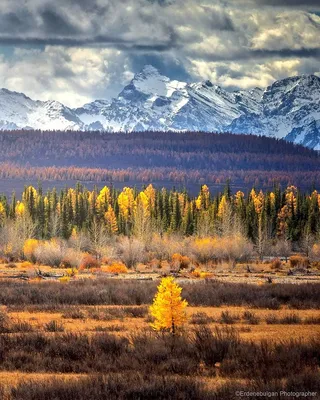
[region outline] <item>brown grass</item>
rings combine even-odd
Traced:
[[[2,365],[0,376],[0,394],[7,393],[5,400],[29,399],[38,400],[66,392],[66,400],[81,394],[81,390],[89,396],[90,390],[103,381],[99,395],[117,396],[134,387],[134,395],[149,393],[162,393],[168,398],[175,399],[174,388],[178,386],[183,393],[178,399],[196,398],[211,399],[210,391],[220,400],[231,400],[236,389],[279,388],[312,389],[319,376],[310,355],[320,358],[317,350],[313,346],[313,340],[320,336],[319,287],[306,284],[299,285],[265,284],[265,277],[269,275],[282,280],[280,273],[274,274],[269,264],[249,265],[252,272],[248,273],[245,265],[238,265],[234,271],[215,270],[215,281],[191,280],[182,279],[183,293],[191,305],[187,310],[189,321],[185,328],[186,338],[179,339],[176,350],[171,349],[170,342],[150,334],[148,311],[157,283],[152,281],[138,282],[133,279],[153,274],[133,274],[129,272],[124,280],[117,278],[104,280],[89,271],[78,276],[75,282],[63,284],[58,282],[28,283],[17,281],[0,281],[1,296],[5,305],[0,310],[6,325],[0,339],[7,345],[6,352],[13,352]],[[27,272],[32,274],[33,267],[19,265],[1,272],[0,275]],[[297,359],[301,364],[301,369],[284,380],[288,363],[294,368]],[[86,349],[87,340],[106,353],[106,358],[99,360],[98,353],[93,356],[95,347]],[[51,332],[48,326],[52,320],[63,326],[63,332]],[[41,361],[42,356],[47,359],[42,368],[51,372],[37,371],[37,364],[30,359]],[[48,340],[42,354],[33,343]],[[64,270],[41,266],[43,272],[60,273]],[[68,358],[69,349],[63,345],[66,341],[70,346],[70,357],[76,357],[74,365]],[[213,340],[206,328],[223,336]],[[144,372],[155,368],[157,375],[145,377]],[[84,350],[84,361],[76,359],[80,348]],[[237,283],[242,280],[261,284],[246,285]],[[192,338],[193,332],[198,329],[198,343]],[[215,357],[218,350],[218,356],[226,359],[216,364]],[[16,387],[16,397],[9,396],[9,392]],[[142,369],[138,372],[134,371],[133,362]],[[96,371],[109,374],[104,377],[97,376]],[[29,326],[33,327],[32,332],[22,331]],[[16,352],[13,347],[25,341]],[[24,371],[25,365],[35,373]],[[266,322],[272,318],[277,322],[272,324]],[[241,372],[245,363],[247,372]],[[13,371],[5,370],[6,364]],[[190,387],[185,382],[191,382]]]
[[[232,315],[238,316],[240,320],[231,325],[239,330],[242,339],[258,341],[263,339],[279,341],[293,338],[297,339],[302,338],[306,340],[320,334],[320,324],[308,324],[303,322],[309,319],[320,319],[320,310],[289,310],[284,308],[279,310],[257,309],[252,310],[245,307],[188,307],[189,324],[188,325],[190,329],[194,327],[192,323],[192,315],[199,313],[205,313],[210,319],[208,326],[212,327],[225,325],[220,322],[222,312],[227,312]],[[87,317],[83,318],[66,318],[65,315],[72,314],[72,310],[79,307],[65,307],[63,312],[31,312],[27,311],[9,312],[8,314],[11,319],[26,322],[33,326],[35,331],[45,332],[45,325],[49,323],[53,320],[63,324],[65,332],[72,332],[91,333],[100,330],[107,330],[115,325],[120,327],[118,334],[123,335],[124,333],[142,331],[149,326],[148,319],[144,317],[130,317],[127,315],[120,317],[123,309],[130,309],[131,306],[99,306],[99,310],[105,310],[107,316],[111,315],[110,319],[95,319],[87,316],[98,308],[92,306],[90,307],[80,307],[81,313]],[[286,324],[266,324],[266,317],[273,315],[280,320],[293,313],[302,319],[301,323],[290,326]],[[259,321],[258,325],[252,325],[246,322],[242,315],[247,311],[250,311],[258,317]],[[118,308],[120,312],[114,317],[106,311]],[[243,330],[245,326],[250,326],[250,333]],[[140,306],[142,315],[145,311],[146,306]]]

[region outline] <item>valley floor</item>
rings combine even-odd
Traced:
[[[159,272],[143,271],[108,277],[87,272],[68,282],[31,278],[29,282],[7,277],[24,271],[20,264],[13,268],[1,266],[0,295],[1,308],[0,313],[0,394],[4,400],[77,399],[81,400],[108,399],[236,399],[236,390],[272,390],[319,391],[320,344],[320,320],[319,277],[315,271],[308,272],[309,283],[305,283],[303,275],[286,277],[286,269],[280,272],[271,271],[265,264],[250,265],[253,272],[245,274],[243,265],[239,265],[233,270],[221,266],[210,278],[200,279],[181,277],[176,279],[183,287],[183,297],[188,299],[188,321],[181,333],[174,341],[168,336],[155,333],[150,326],[149,308],[159,279]],[[63,270],[38,265],[43,273],[61,273]],[[300,284],[282,283],[281,279]],[[271,275],[273,283],[266,283]]]

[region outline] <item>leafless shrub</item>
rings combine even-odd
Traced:
[[[233,314],[228,311],[222,311],[221,314],[219,321],[220,323],[229,324],[233,324],[239,321],[240,317],[237,315]]]
[[[249,311],[245,311],[243,314],[243,318],[247,324],[255,325],[259,324],[260,320],[258,316],[255,314]]]
[[[62,317],[68,319],[85,319],[86,317],[86,315],[81,309],[74,307],[70,308],[68,308],[63,312]]]
[[[45,331],[50,332],[63,332],[64,330],[64,325],[58,321],[54,320],[53,320],[51,321],[50,321],[46,324],[44,326]]]
[[[204,312],[199,312],[191,314],[190,323],[196,325],[206,325],[211,323],[214,322],[214,318],[210,317]]]
[[[188,239],[183,238],[178,235],[170,235],[166,234],[162,236],[158,235],[159,234],[154,234],[152,238],[146,245],[146,249],[152,259],[153,258],[157,259],[161,261],[166,260],[171,260],[174,254],[180,254],[184,255],[187,250]]]
[[[67,248],[64,241],[53,239],[55,240],[40,242],[34,252],[35,257],[37,262],[44,265],[59,267],[65,256]]]
[[[145,248],[143,243],[137,239],[132,237],[121,237],[119,239],[118,246],[120,258],[125,265],[130,268],[135,267],[137,263],[145,261]]]
[[[62,266],[66,268],[79,268],[83,255],[81,252],[71,248],[67,248],[65,254],[61,263]]]

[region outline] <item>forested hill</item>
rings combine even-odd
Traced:
[[[311,186],[320,182],[320,159],[318,153],[310,149],[281,140],[251,135],[242,135],[193,132],[151,132],[115,133],[60,131],[33,131],[4,131],[0,133],[0,179],[39,179],[43,181],[59,181],[128,182],[132,183],[169,182],[187,185],[193,183],[221,184],[229,179],[234,183],[243,183],[247,185],[272,186],[275,181],[285,185],[290,184]]]

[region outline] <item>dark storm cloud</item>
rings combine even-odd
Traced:
[[[172,28],[163,21],[157,23],[157,16],[149,11],[149,17],[145,10],[132,7],[134,0],[118,3],[114,0],[106,2],[102,5],[96,1],[91,2],[70,0],[51,2],[45,1],[39,5],[37,1],[27,0],[25,3],[27,7],[21,7],[17,0],[12,0],[7,12],[2,12],[0,3],[0,43],[9,44],[19,44],[23,43],[74,46],[90,46],[103,44],[121,48],[128,46],[133,48],[136,43],[138,49],[150,48],[154,44],[156,50],[162,50],[166,46],[165,41],[172,42]],[[151,28],[157,31],[158,35],[150,35]],[[142,1],[148,6],[148,0]],[[16,7],[11,6],[16,2]],[[149,4],[149,8],[155,8]]]
[[[41,17],[44,31],[50,34],[54,34],[58,32],[60,36],[61,35],[76,35],[81,33],[81,30],[68,21],[67,17],[59,14],[57,10],[46,9],[39,13]]]
[[[292,49],[270,50],[254,50],[250,52],[253,56],[265,58],[266,57],[274,57],[293,58],[291,57],[300,58],[315,58],[320,57],[320,48],[314,48],[306,49],[308,48],[304,48],[300,49]]]
[[[90,2],[70,0],[51,2],[39,2],[35,0],[26,0],[25,6],[21,6],[17,0],[4,0],[4,5],[0,5],[0,43],[19,45],[23,43],[74,46],[81,46],[108,45],[121,48],[130,47],[140,50],[149,49],[153,47],[155,51],[162,51],[175,46],[177,37],[176,28],[185,27],[195,32],[199,31],[234,31],[233,19],[221,8],[211,9],[210,6],[198,4],[195,0],[190,0],[186,2],[179,0],[172,1],[128,0],[121,2],[114,0],[107,0],[100,2],[94,0]]]
[[[33,16],[27,11],[23,13],[18,13],[12,12],[4,13],[0,15],[0,33],[6,34],[12,38],[19,36],[22,32],[26,32],[31,29]],[[1,42],[1,36],[0,39]]]
[[[320,6],[319,1],[320,0],[303,0],[305,1],[297,0],[255,0],[256,3],[263,5],[273,6],[284,7],[306,7],[304,6],[318,7]]]
[[[154,54],[134,54],[131,58],[131,66],[134,71],[138,71],[142,69],[146,65],[152,65],[155,67],[165,75],[173,79],[179,80],[186,81],[190,80],[190,76],[186,69],[185,65],[179,63],[172,57],[167,57],[165,58],[160,55]]]
[[[238,52],[222,54],[221,55],[212,53],[213,54],[209,54],[200,52],[193,52],[189,55],[200,58],[205,61],[211,62],[226,61],[239,61],[255,59],[258,61],[262,59],[280,58],[284,58],[288,59],[293,58],[315,58],[320,57],[320,48],[312,48],[310,49],[292,49],[270,50],[266,50],[244,49]]]
[[[319,0],[300,2],[293,0],[239,0],[241,4],[260,4],[259,14],[262,18],[259,25],[255,26],[250,21],[251,13],[241,14],[241,8],[236,7],[237,3],[233,0],[198,1],[194,0],[126,0],[122,1],[114,0],[58,0],[54,2],[47,0],[26,0],[22,7],[19,0],[1,0],[0,5],[0,44],[11,45],[32,45],[37,46],[54,45],[71,47],[104,47],[143,52],[167,52],[173,50],[185,52],[191,56],[199,56],[203,53],[204,59],[232,59],[246,55],[250,46],[250,37],[254,37],[256,31],[266,29],[275,24],[281,25],[281,20],[270,17],[270,12],[263,9],[264,5],[296,7],[302,5],[319,5]],[[204,50],[202,45],[210,36],[214,36],[221,41],[218,49],[208,46]],[[306,13],[310,25],[319,29],[319,22]],[[308,49],[302,55],[309,56]],[[307,47],[303,43],[300,47]],[[305,27],[301,26],[301,32]],[[221,50],[225,46],[225,51]]]
[[[232,20],[229,15],[222,11],[218,13],[216,10],[212,10],[207,6],[203,6],[204,12],[205,12],[207,17],[204,22],[206,23],[208,28],[211,29],[215,30],[215,29],[224,31],[234,31],[234,25]]]
[[[241,87],[265,86],[280,77],[301,73],[320,73],[320,35],[319,0],[294,1],[288,0],[86,0],[0,0],[0,49],[14,49],[10,52],[2,50],[0,54],[0,85],[25,92],[36,98],[40,96],[82,105],[84,101],[96,98],[104,98],[116,95],[145,64],[152,64],[164,74],[174,79],[186,81],[209,79],[216,83],[234,88]]]
[[[136,43],[132,40],[124,40],[116,37],[98,36],[89,39],[83,38],[47,38],[43,39],[35,37],[22,38],[22,37],[15,38],[5,37],[0,38],[0,43],[4,45],[21,46],[28,45],[41,46],[45,45],[52,46],[81,47],[98,47],[102,45],[107,47],[126,51],[157,52],[162,52],[170,50],[177,47],[174,40],[162,44],[144,43]]]

